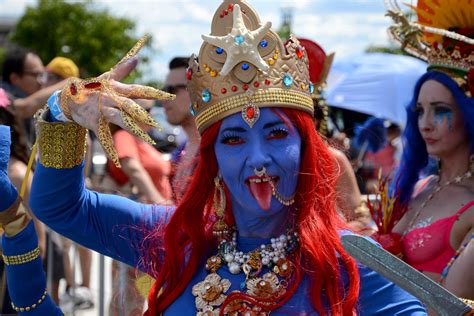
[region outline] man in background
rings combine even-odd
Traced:
[[[191,103],[189,95],[186,89],[187,83],[186,72],[189,61],[189,57],[174,57],[169,64],[169,71],[165,80],[164,91],[175,94],[176,98],[172,100],[163,101],[163,105],[166,117],[168,122],[173,125],[178,125],[182,127],[187,137],[187,141],[173,156],[173,161],[175,164],[175,170],[172,182],[173,192],[175,199],[179,200],[183,196],[190,177],[194,169],[196,162],[196,157],[200,141],[200,136],[193,116],[190,111],[190,105]]]

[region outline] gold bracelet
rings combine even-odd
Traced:
[[[46,122],[45,117],[49,111],[43,109],[37,112],[35,116],[37,126],[37,130],[39,149],[39,158],[41,163],[46,167],[59,169],[70,168],[80,165],[84,159],[86,148],[86,140],[87,130],[79,125],[75,123],[53,122],[55,123]]]
[[[37,303],[32,304],[31,306],[23,307],[19,307],[15,306],[13,302],[11,302],[11,305],[14,310],[18,312],[28,312],[34,309],[39,305],[45,300],[47,295],[47,292],[46,289],[40,299],[38,299]]]
[[[9,256],[5,256],[3,253],[2,256],[3,260],[6,265],[18,265],[25,264],[31,262],[35,260],[39,257],[40,253],[40,251],[39,247],[36,247],[36,248],[26,253],[19,255]]]

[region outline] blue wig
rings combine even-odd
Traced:
[[[446,86],[451,92],[463,115],[465,127],[470,141],[471,153],[474,153],[474,98],[467,97],[455,82],[447,75],[443,73],[435,71],[429,71],[418,80],[416,84],[413,98],[407,108],[407,123],[403,135],[403,155],[397,172],[391,187],[397,190],[400,198],[400,203],[408,203],[413,193],[416,182],[419,180],[420,172],[428,163],[428,155],[425,143],[419,131],[418,124],[418,113],[415,111],[419,93],[423,83],[429,80],[434,80]]]

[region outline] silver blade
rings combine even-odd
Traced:
[[[471,311],[471,307],[463,302],[454,295],[441,286],[393,255],[363,237],[355,235],[345,235],[341,237],[342,245],[349,254],[363,264],[369,267],[389,280],[393,282],[419,299],[442,316],[461,316]]]

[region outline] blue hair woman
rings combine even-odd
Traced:
[[[403,43],[405,50],[427,61],[430,65],[427,72],[417,82],[412,100],[407,108],[407,122],[404,134],[404,151],[401,163],[393,184],[401,205],[408,206],[407,211],[394,228],[394,232],[401,235],[401,244],[404,260],[460,297],[474,300],[474,244],[473,239],[474,231],[474,17],[470,0],[443,1],[423,0],[414,9],[418,17],[418,22],[409,22],[396,6],[388,13],[398,24],[390,28],[391,34]],[[420,179],[420,173],[427,165],[430,156],[439,161],[439,173]]]

